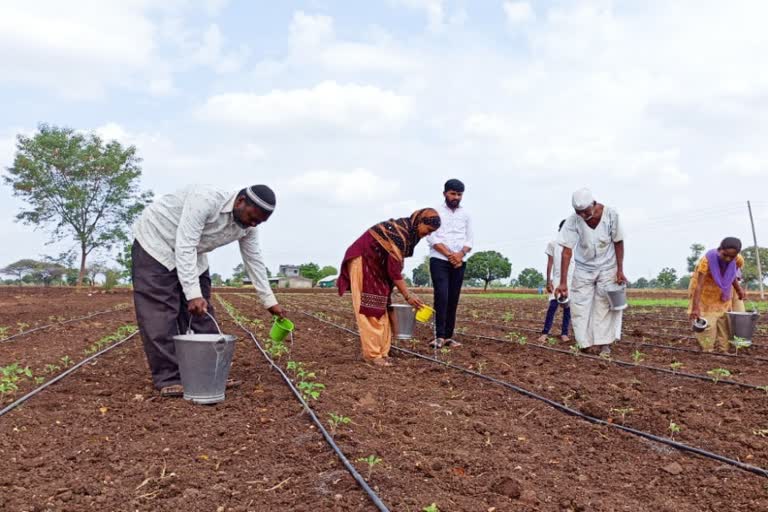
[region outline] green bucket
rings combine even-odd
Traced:
[[[274,322],[271,328],[270,333],[270,338],[277,342],[283,341],[294,329],[294,323],[286,318],[282,318],[274,317]]]

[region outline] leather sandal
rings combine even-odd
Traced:
[[[184,392],[182,384],[176,384],[174,385],[165,386],[160,389],[160,396],[166,398],[170,398],[179,397],[183,396],[183,392]]]

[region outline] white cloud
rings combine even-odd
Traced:
[[[515,26],[533,21],[536,16],[529,2],[525,1],[505,1],[503,4],[503,9],[505,13],[507,21],[510,26]]]
[[[411,108],[410,98],[373,86],[349,84],[343,85],[330,80],[309,89],[274,90],[262,95],[251,93],[226,93],[212,96],[198,112],[203,119],[253,126],[270,126],[327,125],[368,132],[395,127],[408,120]]]
[[[464,123],[464,128],[467,134],[474,136],[498,138],[511,138],[525,134],[526,130],[524,126],[517,126],[511,122],[495,114],[479,113],[469,115]]]
[[[330,205],[338,204],[349,205],[365,204],[371,201],[397,197],[400,187],[399,181],[379,176],[367,169],[360,168],[350,171],[343,171],[321,170],[309,171],[290,180],[288,184],[293,191],[319,199]]]
[[[428,22],[428,30],[434,33],[442,31],[445,23],[445,13],[443,0],[392,0],[397,4],[413,9],[422,11],[426,13]]]
[[[721,171],[727,174],[733,174],[740,177],[763,177],[768,176],[768,156],[745,152],[739,153],[729,153],[724,157],[720,167]]]
[[[249,48],[245,45],[240,46],[238,50],[229,52],[225,51],[225,41],[218,24],[212,24],[205,31],[199,46],[195,54],[194,61],[201,64],[206,65],[218,73],[227,73],[239,71],[242,67],[250,52]]]

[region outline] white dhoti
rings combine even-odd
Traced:
[[[586,270],[577,266],[573,276],[570,299],[572,324],[577,345],[582,348],[586,348],[596,345],[608,345],[621,338],[622,311],[612,311],[605,289],[616,282],[617,268],[613,267],[597,270]]]

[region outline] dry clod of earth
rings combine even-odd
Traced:
[[[679,463],[675,462],[672,463],[662,468],[662,470],[670,474],[675,476],[679,475],[683,472],[683,468],[682,467]]]
[[[492,491],[498,494],[506,496],[511,499],[516,499],[520,498],[522,491],[522,487],[520,483],[511,477],[501,477],[492,487]]]

